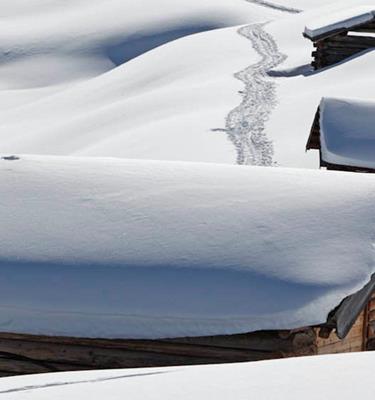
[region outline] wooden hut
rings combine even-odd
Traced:
[[[0,160],[2,197],[0,207],[1,230],[0,253],[0,376],[58,371],[164,366],[248,361],[307,355],[375,349],[374,269],[370,262],[373,256],[373,203],[370,192],[375,192],[375,182],[365,177],[342,174],[317,173],[298,170],[237,168],[230,166],[132,160],[85,160],[21,156],[18,161]],[[349,186],[355,184],[355,207]]]
[[[303,327],[298,329],[277,331],[261,331],[244,334],[222,336],[188,337],[157,340],[115,340],[42,336],[8,333],[0,333],[0,376],[78,370],[167,366],[253,361],[300,356],[375,350],[375,277],[360,291],[344,299],[340,305],[330,313],[324,325]]]
[[[346,10],[337,14],[326,18],[311,25],[306,27],[303,35],[314,43],[315,50],[312,53],[313,58],[312,65],[315,70],[317,70],[335,64],[347,59],[357,54],[375,47],[375,37],[372,35],[375,34],[375,12],[371,9],[361,7],[359,8]]]
[[[375,102],[347,99],[323,98],[317,110],[306,146],[306,150],[314,149],[319,151],[320,167],[324,167],[329,170],[338,170],[343,171],[375,173],[374,131],[373,129],[375,121]]]

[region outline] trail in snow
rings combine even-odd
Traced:
[[[239,30],[239,34],[249,39],[253,47],[261,57],[261,61],[234,75],[245,84],[245,89],[242,93],[243,99],[240,105],[230,112],[226,119],[226,131],[230,139],[236,147],[238,164],[268,166],[273,165],[274,150],[272,141],[268,139],[265,133],[265,125],[276,103],[276,84],[269,79],[268,72],[279,65],[286,59],[286,55],[281,53],[273,37],[264,30],[264,24],[257,24],[244,27]],[[292,8],[262,0],[245,0],[251,3],[289,13],[299,13],[303,10]]]
[[[264,30],[264,24],[256,24],[243,27],[239,30],[239,33],[250,40],[253,47],[261,57],[261,60],[257,63],[248,67],[244,70],[235,74],[236,78],[241,80],[245,85],[242,103],[228,114],[226,121],[226,131],[230,139],[236,147],[238,164],[247,165],[272,166],[273,162],[273,155],[274,153],[272,141],[268,139],[265,133],[265,124],[269,117],[272,110],[276,104],[276,84],[272,80],[268,79],[267,72],[281,64],[286,58],[285,54],[280,53],[276,44],[271,35]]]
[[[245,0],[248,1],[250,3],[252,3],[265,7],[271,8],[279,11],[291,13],[300,13],[303,11],[302,10],[277,4],[275,3],[263,0]]]

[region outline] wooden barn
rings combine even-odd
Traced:
[[[115,340],[42,336],[7,333],[0,333],[0,376],[5,376],[62,371],[165,366],[254,361],[289,357],[375,350],[375,275],[372,280],[360,291],[346,298],[328,315],[326,323],[318,326],[302,327],[298,329],[277,331],[261,331],[244,334],[221,336],[187,337],[156,340]]]
[[[375,14],[373,10],[361,7],[357,9],[350,9],[333,16],[317,22],[305,28],[304,37],[312,41],[315,48],[312,54],[313,57],[312,66],[316,70],[338,63],[351,57],[359,53],[366,51],[375,47]]]
[[[319,150],[320,166],[330,170],[334,170],[371,173],[375,173],[375,154],[373,144],[374,140],[375,102],[347,99],[323,98],[317,110],[306,146],[306,150]]]

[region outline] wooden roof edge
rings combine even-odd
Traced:
[[[369,282],[359,291],[345,298],[337,308],[330,313],[326,323],[321,326],[324,328],[335,329],[337,335],[340,339],[344,339],[348,334],[362,311],[370,300],[375,290],[375,274],[373,274]]]
[[[338,35],[343,34],[348,32],[365,26],[371,23],[374,23],[375,19],[375,16],[372,20],[367,22],[354,25],[349,27],[333,29],[322,34],[315,36],[311,36],[309,35],[305,32],[303,32],[303,37],[307,38],[313,42],[318,42],[329,38]]]
[[[315,36],[311,36],[309,35],[305,32],[303,32],[303,36],[308,39],[315,43],[329,38],[335,36],[349,32],[349,30],[353,29],[354,28],[347,29],[349,28],[339,28],[341,29],[337,29]]]
[[[306,151],[313,149],[318,149],[318,151],[321,147],[320,138],[320,106],[319,106],[316,112],[314,119],[306,145]]]

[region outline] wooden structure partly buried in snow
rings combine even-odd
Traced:
[[[298,329],[277,331],[261,331],[244,334],[224,336],[174,338],[159,340],[114,340],[41,336],[6,333],[0,333],[0,376],[46,372],[116,368],[166,366],[251,361],[309,355],[375,350],[375,277],[360,291],[344,299],[338,307],[330,313],[324,325],[302,327]]]
[[[328,98],[323,98],[317,110],[306,146],[306,150],[318,150],[319,154],[320,166],[330,170],[334,170],[356,172],[375,173],[375,102],[350,99]]]
[[[338,63],[364,51],[375,48],[375,14],[374,10],[361,8],[346,10],[317,22],[305,28],[303,35],[313,42],[315,49],[312,54],[313,57],[312,66],[316,70]]]

